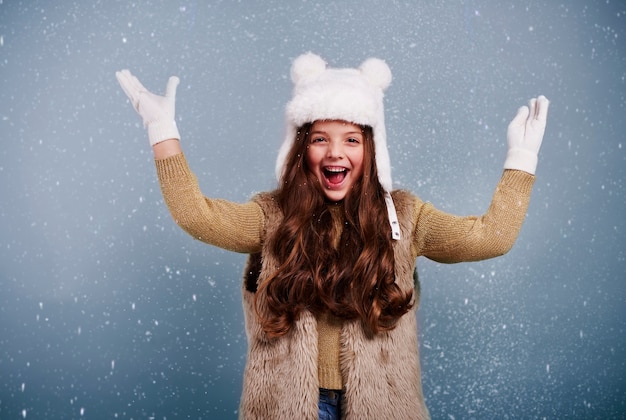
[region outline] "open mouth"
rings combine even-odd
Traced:
[[[343,167],[325,167],[323,170],[324,177],[325,177],[329,185],[337,185],[341,184],[344,180],[347,174],[348,170]]]

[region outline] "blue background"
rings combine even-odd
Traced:
[[[507,256],[485,262],[442,265],[421,258],[418,263],[423,292],[419,318],[425,398],[434,419],[542,418],[602,419],[625,418],[626,403],[626,5],[619,1],[342,1],[94,1],[0,0],[0,418],[236,418],[246,346],[241,309],[240,279],[245,257],[193,241],[173,223],[162,201],[145,130],[114,77],[114,71],[129,67],[151,91],[163,92],[168,76],[178,74],[177,118],[186,155],[206,195],[244,202],[255,192],[274,188],[273,165],[283,134],[283,108],[291,93],[290,61],[307,50],[320,54],[333,66],[356,67],[369,56],[384,58],[395,76],[386,96],[386,120],[395,184],[454,214],[484,213],[500,175],[506,149],[505,128],[519,106],[540,93],[552,101],[528,217],[515,247]]]

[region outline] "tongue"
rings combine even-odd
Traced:
[[[345,171],[341,171],[343,172],[328,172],[326,173],[328,181],[332,184],[338,184],[342,182],[344,180],[345,176]]]

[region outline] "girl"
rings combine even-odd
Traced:
[[[376,418],[428,419],[429,415],[423,400],[416,325],[419,288],[413,276],[418,255],[446,263],[481,260],[504,254],[513,246],[526,212],[547,117],[548,101],[543,95],[531,100],[528,107],[521,107],[507,130],[508,151],[502,176],[487,212],[481,217],[461,217],[445,214],[406,191],[393,191],[384,120],[383,93],[391,81],[391,71],[383,61],[369,58],[357,69],[330,69],[320,57],[310,53],[297,57],[290,69],[295,91],[286,108],[286,136],[277,156],[276,173],[279,182],[277,190],[257,195],[249,203],[239,204],[204,197],[181,151],[174,113],[177,77],[170,77],[164,96],[153,95],[127,70],[116,73],[119,82],[146,125],[164,198],[175,221],[194,238],[233,251],[249,254],[242,287],[248,350],[240,409],[240,418],[279,419]]]

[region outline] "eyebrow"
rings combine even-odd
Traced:
[[[328,135],[328,132],[321,130],[310,131],[310,135],[320,135],[320,134],[324,135]],[[361,131],[352,131],[343,133],[345,135],[351,135],[358,134],[362,135],[364,133]]]

